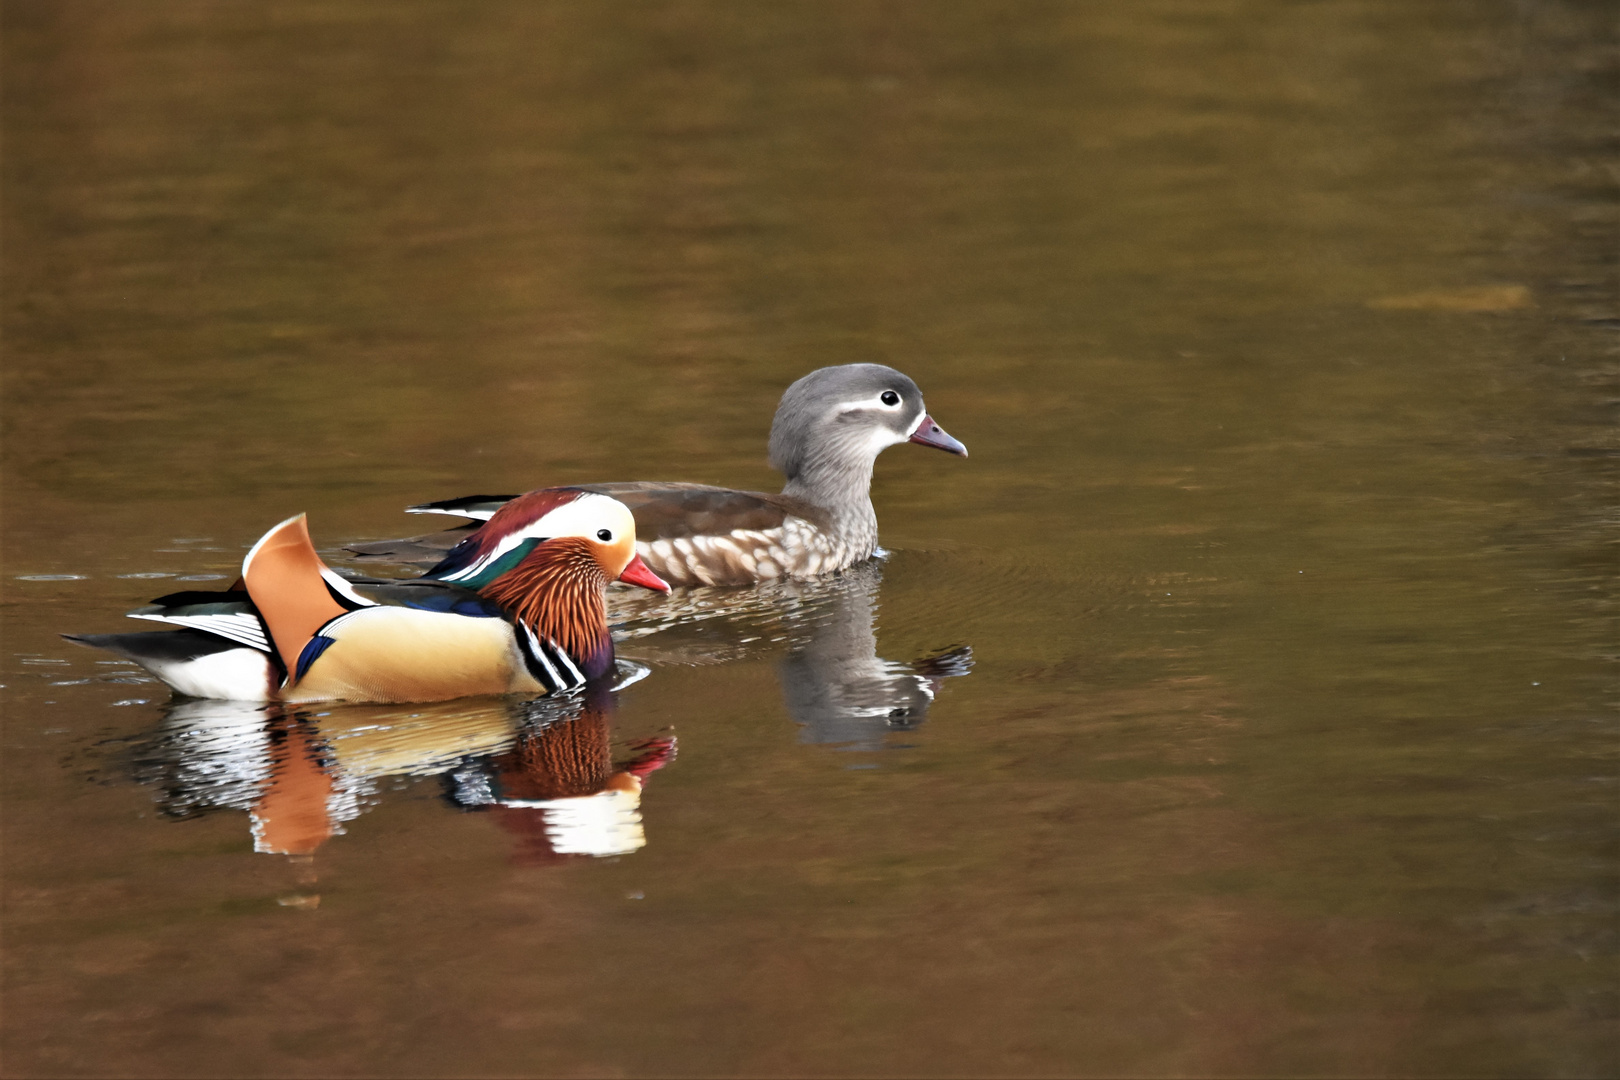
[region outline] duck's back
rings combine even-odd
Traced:
[[[636,481],[578,485],[581,490],[612,496],[629,507],[635,519],[639,554],[653,571],[676,585],[746,584],[777,577],[801,577],[841,568],[870,555],[875,539],[839,537],[829,514],[819,506],[788,496],[689,483]],[[348,549],[366,556],[424,564],[433,564],[478,525],[470,525],[408,540],[353,545]],[[511,496],[475,496],[412,507],[411,512],[455,515],[487,520]]]

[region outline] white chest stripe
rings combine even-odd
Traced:
[[[527,625],[518,624],[518,640],[531,675],[551,693],[565,692],[584,685],[587,680],[565,651],[553,642],[540,639]]]
[[[532,630],[526,625],[522,627],[525,640],[527,655],[543,669],[546,677],[538,679],[550,690],[554,692],[562,687],[562,679],[546,654],[546,650]]]
[[[565,667],[569,675],[571,687],[583,685],[587,680],[583,674],[574,663],[565,650],[552,644],[553,656]]]
[[[320,572],[322,577],[330,587],[341,595],[360,606],[378,606],[376,602],[363,597],[356,593],[349,582],[340,575],[328,568],[323,568]]]

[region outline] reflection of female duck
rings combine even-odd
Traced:
[[[785,703],[792,718],[803,726],[802,739],[814,743],[848,743],[876,746],[888,731],[912,729],[923,721],[945,678],[966,675],[972,668],[972,652],[968,646],[957,646],[905,664],[878,657],[875,629],[880,567],[872,566],[843,576],[828,605],[818,616],[808,639],[787,654],[777,665]]]
[[[884,565],[874,561],[811,581],[775,581],[748,589],[691,588],[648,604],[638,593],[628,590],[614,597],[615,634],[634,641],[637,656],[667,664],[709,665],[770,656],[789,643],[777,669],[789,715],[802,725],[804,741],[870,743],[888,731],[913,728],[922,722],[945,678],[966,675],[973,665],[971,648],[958,646],[905,663],[879,658],[876,637],[877,609]]]

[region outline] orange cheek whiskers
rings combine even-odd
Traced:
[[[590,541],[570,536],[541,543],[521,564],[480,590],[486,596],[500,604],[516,620],[529,626],[537,635],[555,642],[579,662],[587,677],[600,677],[612,663],[611,638],[607,629],[603,592],[607,579]]]

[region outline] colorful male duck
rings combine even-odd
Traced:
[[[804,578],[842,569],[870,557],[877,548],[878,524],[869,493],[875,458],[887,447],[909,441],[967,456],[967,449],[932,420],[914,380],[891,368],[875,364],[851,364],[817,370],[793,383],[784,394],[775,416],[770,437],[770,463],[787,477],[782,493],[776,495],[686,483],[628,482],[581,485],[581,489],[618,498],[633,511],[639,536],[637,553],[654,572],[680,585],[744,584],[780,577]],[[348,550],[400,562],[430,563],[465,535],[469,526],[411,540],[355,545]],[[410,507],[410,511],[488,520],[511,496],[473,496]]]
[[[303,514],[285,521],[259,540],[245,558],[240,585],[227,592],[172,594],[130,614],[185,628],[157,633],[65,636],[72,640],[135,660],[182,695],[240,700],[391,702],[433,701],[468,695],[564,692],[606,675],[613,668],[613,648],[605,617],[604,586],[614,579],[665,592],[670,588],[637,557],[631,511],[611,497],[572,487],[533,491],[507,503],[481,528],[461,541],[426,578],[391,582],[349,582],[328,568],[314,551]]]

